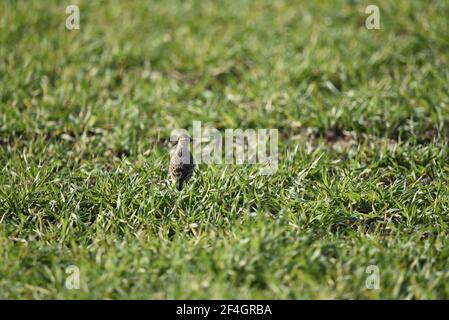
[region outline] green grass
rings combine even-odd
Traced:
[[[366,30],[364,9],[373,2],[357,1],[137,1],[25,1],[1,0],[0,13],[0,298],[222,298],[271,299],[334,298],[449,298],[449,126],[449,25],[447,1],[376,1],[381,11],[381,30]],[[194,119],[217,128],[279,128],[280,170],[274,176],[259,176],[253,166],[200,166],[188,188],[178,193],[168,181],[168,138],[173,128],[190,128]],[[81,30],[65,30],[65,7],[73,2],[80,5]],[[64,285],[69,264],[81,268],[81,289],[69,291]],[[380,290],[370,290],[365,287],[368,265],[377,265],[380,271]]]

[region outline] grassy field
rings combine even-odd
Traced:
[[[141,298],[145,299],[184,298],[276,299],[449,298],[449,36],[449,1],[204,1],[26,1],[1,0],[0,13],[0,298],[15,299]],[[168,180],[168,139],[173,128],[191,128],[193,120],[218,128],[275,128],[279,130],[279,170],[273,176],[258,176],[256,166],[200,166],[188,187],[179,193]],[[66,5],[78,3],[81,14],[80,30],[66,30]],[[381,30],[365,29],[366,5],[379,4]],[[71,290],[65,286],[70,264],[80,268],[80,290]],[[372,291],[365,286],[370,264],[379,269],[380,288]]]

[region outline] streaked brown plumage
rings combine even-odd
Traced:
[[[170,160],[169,171],[172,181],[177,183],[177,189],[180,190],[183,188],[184,181],[186,183],[192,177],[195,165],[194,162],[193,157],[189,150],[190,140],[189,136],[181,136],[175,148],[171,153]]]

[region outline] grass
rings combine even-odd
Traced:
[[[447,1],[377,1],[381,14],[381,30],[365,29],[365,1],[221,1],[74,1],[81,10],[81,30],[65,30],[65,7],[73,2],[2,0],[0,10],[0,299],[137,298],[149,299],[178,298],[280,299],[449,298],[449,215],[449,55]],[[173,128],[191,128],[194,119],[217,128],[279,128],[280,169],[274,176],[259,176],[255,166],[200,166],[188,188],[178,193],[168,181],[168,138]],[[69,264],[80,268],[81,289],[71,291],[64,286]],[[365,285],[368,265],[380,268],[380,290],[368,290]]]

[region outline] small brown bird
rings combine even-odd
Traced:
[[[177,182],[177,189],[180,190],[183,188],[183,183],[188,181],[192,177],[195,165],[192,155],[189,150],[190,141],[190,137],[183,135],[179,139],[175,148],[171,153],[170,159],[169,170],[170,176],[173,182]]]

